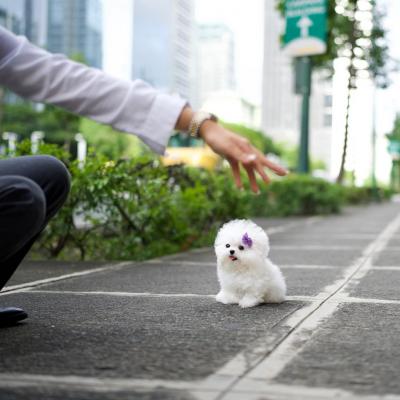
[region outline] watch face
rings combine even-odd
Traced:
[[[210,116],[211,116],[211,120],[215,122],[218,122],[218,120],[217,116],[211,113]]]

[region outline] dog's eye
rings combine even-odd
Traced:
[[[230,246],[230,244],[226,244],[226,248],[229,248]]]
[[[244,250],[244,246],[241,245],[237,248],[239,248],[239,250]]]

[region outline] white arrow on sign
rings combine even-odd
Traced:
[[[301,31],[301,37],[308,37],[309,35],[309,29],[313,24],[312,20],[307,16],[303,16],[299,21],[297,24]]]

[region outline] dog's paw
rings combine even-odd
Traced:
[[[216,296],[215,298],[217,302],[219,302],[223,304],[237,304],[238,302],[238,300],[233,296],[228,294],[228,293],[220,291]]]
[[[245,296],[240,300],[239,305],[242,308],[249,308],[254,307],[262,303],[263,302],[259,299],[255,297]]]

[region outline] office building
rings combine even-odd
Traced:
[[[0,0],[0,25],[3,26],[17,34],[26,36],[30,41],[41,46],[46,45],[47,29],[47,0]]]
[[[197,26],[196,43],[196,73],[197,91],[196,98],[198,106],[202,106],[207,99],[216,92],[235,91],[234,48],[234,39],[233,34],[229,28],[224,25],[218,24],[209,24]]]
[[[192,63],[192,50],[194,9],[192,0],[134,0],[133,11],[132,78],[141,78],[161,90],[172,93],[177,93],[190,100],[192,89],[191,85]]]
[[[102,66],[102,10],[100,0],[48,0],[48,11],[47,49],[52,52],[65,54],[71,57],[83,58],[84,62],[91,66],[101,68]]]

